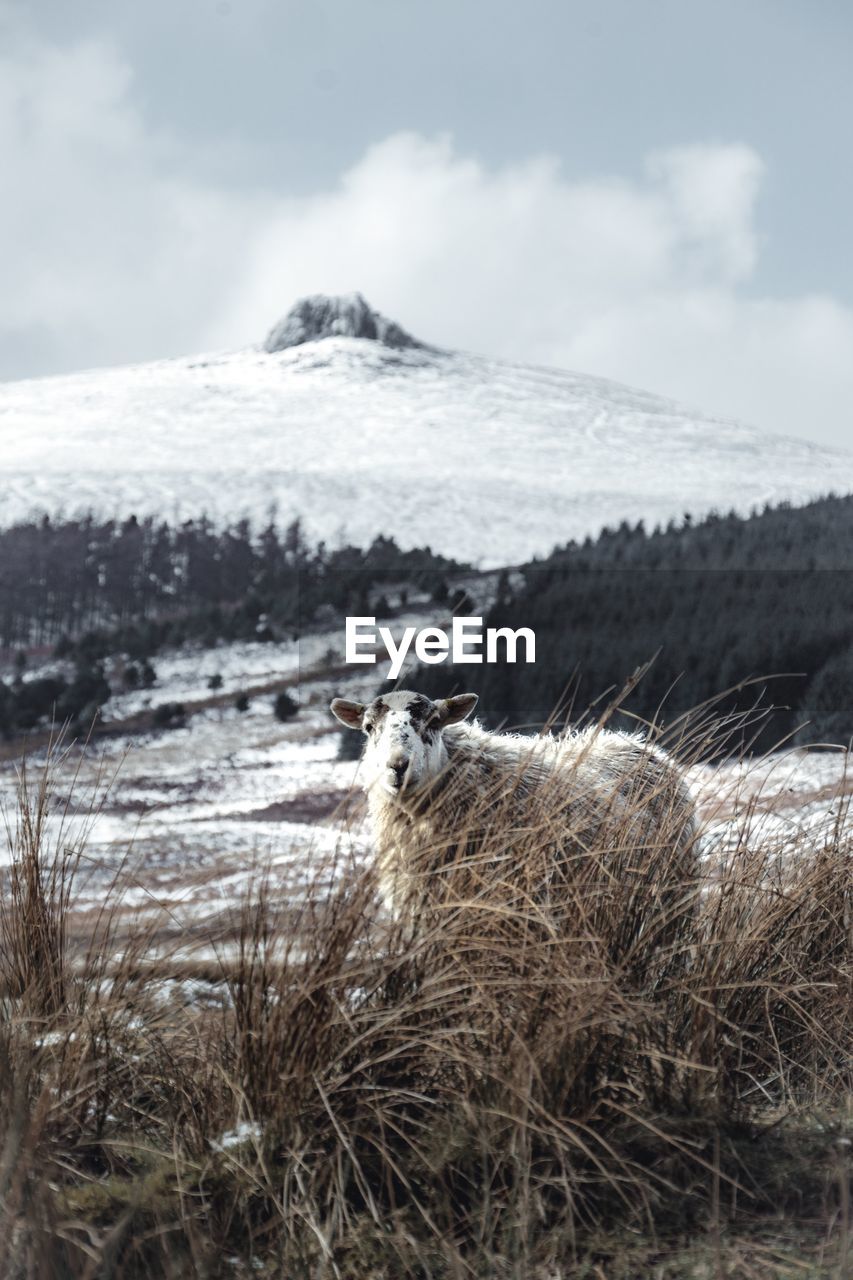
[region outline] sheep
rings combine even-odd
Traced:
[[[487,870],[494,880],[523,886],[527,902],[552,904],[566,895],[567,877],[583,878],[612,903],[617,893],[620,912],[631,902],[629,937],[617,926],[618,944],[624,950],[657,913],[657,940],[664,945],[680,935],[696,894],[696,820],[692,795],[672,758],[641,736],[593,726],[559,735],[528,736],[490,732],[468,719],[478,702],[477,694],[467,693],[436,701],[413,691],[399,691],[379,696],[367,705],[336,697],[330,709],[343,725],[364,732],[363,779],[375,841],[379,892],[395,916],[417,921],[427,904],[439,900],[455,874],[458,897],[459,871]]]

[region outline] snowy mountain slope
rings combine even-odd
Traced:
[[[623,519],[654,522],[714,508],[727,509],[853,490],[853,456],[711,418],[671,401],[598,378],[413,345],[402,349],[345,333],[270,352],[260,348],[0,385],[0,525],[40,509],[70,515],[91,507],[108,514],[155,513],[171,519],[206,513],[219,521],[248,515],[263,520],[274,503],[281,522],[299,513],[312,534],[334,539],[341,533],[361,542],[380,532],[487,565],[516,561]]]

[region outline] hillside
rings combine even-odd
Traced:
[[[299,514],[309,536],[336,539],[342,531],[363,546],[381,531],[406,545],[428,546],[457,558],[489,565],[516,562],[623,520],[653,523],[716,509],[746,512],[754,506],[853,490],[853,455],[763,433],[603,379],[423,346],[356,297],[303,300],[273,331],[265,344],[242,350],[0,385],[0,527],[37,510],[72,515],[88,508],[109,516],[156,514],[174,520],[206,513],[217,522],[249,515],[262,521],[274,504],[281,524]]]
[[[766,751],[793,735],[798,742],[848,743],[853,732],[853,497],[823,499],[800,508],[778,507],[743,520],[732,513],[651,532],[624,524],[582,544],[571,544],[525,567],[512,583],[505,574],[487,625],[533,628],[537,638],[536,665],[469,666],[464,674],[437,666],[418,672],[417,687],[444,695],[461,680],[480,693],[491,722],[542,723],[561,705],[578,715],[608,690],[619,690],[638,667],[654,662],[625,704],[631,716],[667,722],[743,681],[759,681],[724,699],[719,708],[749,713],[757,702],[776,711],[748,733]]]

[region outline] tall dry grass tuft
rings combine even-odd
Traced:
[[[827,1080],[843,1081],[853,1022],[853,971],[850,964],[853,939],[853,841],[839,830],[828,845],[791,852],[785,865],[765,849],[740,848],[719,866],[704,903],[689,993],[694,1005],[689,1034],[692,1055],[717,1064],[716,1088],[722,1106],[739,1111],[758,1095],[782,1105],[810,1096],[820,1097]]]
[[[267,878],[261,880],[242,905],[237,932],[238,960],[224,975],[233,1014],[233,1083],[251,1116],[276,1118],[282,1093],[287,1094],[289,1109],[313,1087],[313,1075],[335,1049],[333,1030],[336,1024],[336,1011],[346,1002],[350,981],[350,958],[359,938],[366,936],[373,893],[369,878],[362,876],[322,901],[309,895],[285,926],[271,904],[271,887]]]
[[[0,1276],[23,1276],[531,1277],[739,1274],[768,1278],[789,1274],[840,1275],[849,1227],[851,936],[851,845],[842,823],[816,848],[801,841],[784,862],[748,842],[691,871],[665,836],[653,840],[629,808],[602,846],[568,852],[547,802],[521,828],[498,799],[448,848],[434,848],[412,875],[417,912],[396,922],[377,912],[372,874],[343,866],[331,892],[317,887],[298,913],[277,911],[270,881],[261,881],[238,908],[233,951],[222,954],[219,1005],[188,1003],[180,994],[178,957],[157,960],[149,922],[118,926],[121,888],[116,884],[88,943],[70,946],[80,860],[45,842],[49,824],[23,820],[33,866],[10,870],[0,925],[6,993],[0,1023]],[[704,749],[713,726],[706,715],[677,728],[683,756]],[[46,918],[48,984],[26,951],[45,934]]]
[[[18,803],[13,825],[7,819],[6,832],[10,855],[7,891],[0,900],[0,920],[6,945],[0,954],[0,978],[7,992],[22,1001],[34,1017],[50,1019],[64,1008],[66,999],[67,955],[66,919],[70,889],[82,850],[81,841],[70,836],[49,810],[48,774],[42,771],[33,786],[25,763],[19,775]]]

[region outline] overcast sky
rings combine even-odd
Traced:
[[[360,290],[378,308],[427,341],[610,376],[772,429],[839,444],[853,442],[853,163],[853,5],[837,0],[326,0],[0,0],[0,378],[10,379],[252,343],[304,292]]]

